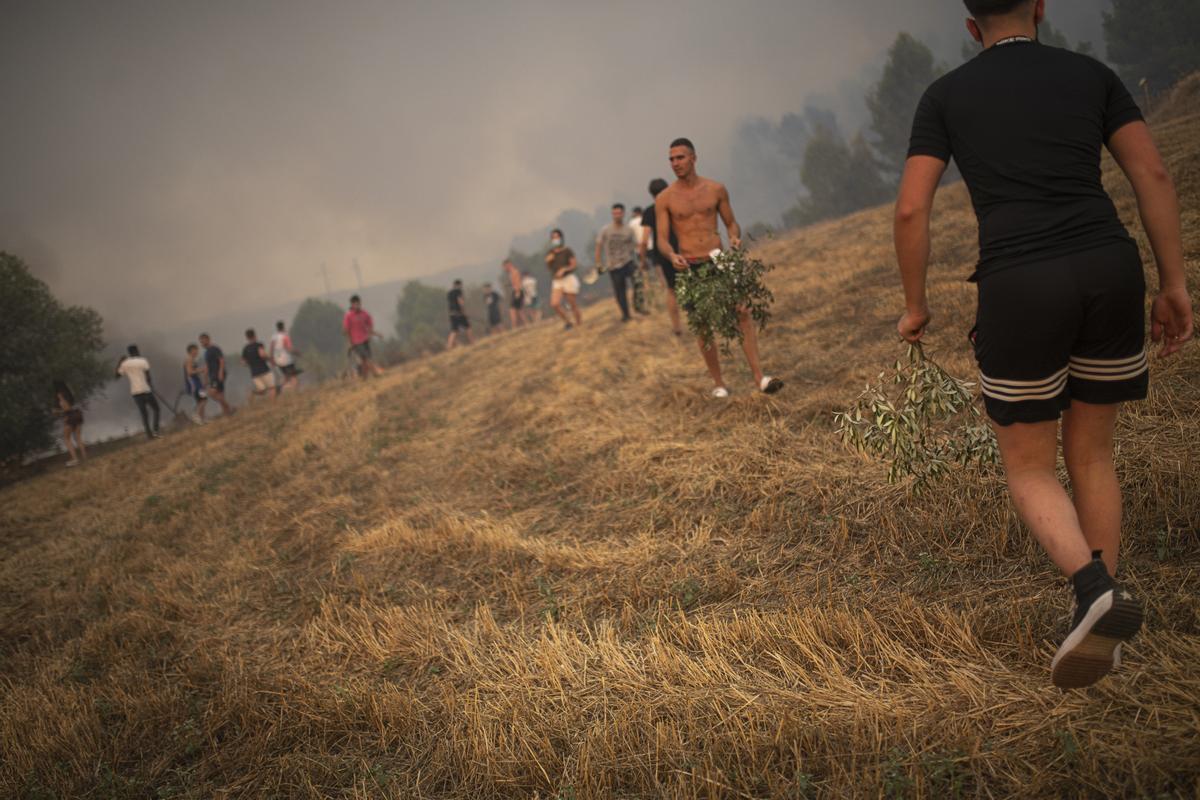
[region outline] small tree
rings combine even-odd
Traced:
[[[404,287],[397,303],[395,330],[397,337],[405,351],[413,355],[441,348],[448,326],[447,290],[410,280]]]
[[[300,305],[292,322],[290,334],[294,344],[302,353],[311,354],[319,353],[328,356],[338,356],[344,353],[346,347],[342,329],[343,309],[328,300],[308,298]]]
[[[101,360],[103,322],[98,312],[86,307],[64,307],[54,298],[46,284],[34,277],[20,258],[0,252],[0,429],[0,461],[17,461],[29,454],[50,447],[54,441],[55,406],[52,385],[55,380],[63,380],[74,394],[77,402],[82,403],[99,391],[111,376],[109,367]]]
[[[915,112],[920,99],[926,90],[943,71],[935,63],[933,53],[928,47],[907,33],[900,33],[889,51],[887,64],[879,81],[868,93],[866,101],[871,117],[870,129],[875,137],[874,145],[880,155],[883,168],[892,176],[898,178],[904,167]]]
[[[1105,12],[1103,25],[1109,60],[1118,65],[1121,76],[1132,91],[1143,80],[1147,81],[1150,91],[1161,92],[1200,67],[1200,3],[1195,0],[1112,0],[1112,11]]]

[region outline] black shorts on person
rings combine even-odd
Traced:
[[[452,314],[450,317],[451,332],[455,332],[468,330],[471,327],[468,319],[465,315],[457,314]]]
[[[352,345],[351,350],[356,357],[365,360],[371,358],[371,350],[370,339],[358,344]]]
[[[654,259],[659,266],[664,276],[667,286],[671,291],[675,291],[678,275],[678,271],[670,261],[655,254]]]
[[[224,380],[215,377],[210,379],[209,384],[209,388],[223,394],[225,388],[224,384]]]
[[[1145,345],[1145,280],[1139,252],[1132,242],[1117,242],[1078,252],[998,270],[979,278],[977,323],[972,335],[988,415],[1001,426],[1057,420],[1073,401],[1101,405],[1144,399],[1147,395],[1149,374]]]
[[[510,307],[515,310],[521,310],[524,305],[524,295],[523,291],[519,291],[513,290],[510,294]]]
[[[295,364],[288,364],[279,368],[285,377],[294,377],[299,375],[300,371]]]

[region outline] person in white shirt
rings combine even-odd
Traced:
[[[284,321],[276,321],[276,332],[272,337],[270,342],[269,353],[274,364],[278,367],[284,376],[284,380],[280,391],[298,388],[298,376],[300,371],[296,365],[295,356],[300,354],[294,348],[290,336],[286,331],[286,327]]]
[[[129,345],[127,349],[128,356],[122,358],[118,364],[116,372],[117,377],[124,377],[129,381],[130,391],[140,413],[146,434],[149,439],[161,438],[160,429],[160,408],[154,394],[149,362],[140,355],[137,345]],[[152,411],[153,425],[149,419]]]
[[[538,286],[537,281],[529,271],[524,271],[522,278],[522,290],[524,301],[522,310],[527,324],[531,324],[541,319],[541,313],[538,303]]]

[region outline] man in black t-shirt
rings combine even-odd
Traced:
[[[468,343],[473,343],[473,337],[469,320],[466,314],[463,286],[462,280],[454,280],[452,289],[448,293],[447,297],[449,309],[450,333],[447,341],[446,350],[452,349],[457,343],[457,336],[460,331],[464,332]]]
[[[666,288],[666,301],[673,332],[677,336],[682,336],[683,330],[680,312],[675,293],[677,271],[670,261],[661,254],[656,246],[657,226],[655,206],[653,202],[642,214],[642,236],[639,245],[640,257],[644,264],[648,257],[660,269]],[[668,187],[667,181],[656,177],[649,184],[648,191],[654,199]],[[671,246],[678,249],[678,241],[673,230],[670,235]]]
[[[1075,585],[1076,610],[1071,629],[1051,664],[1053,683],[1064,688],[1090,685],[1119,663],[1121,643],[1138,632],[1143,614],[1138,600],[1114,581],[1120,536],[1121,497],[1113,462],[1113,433],[1120,403],[1146,397],[1148,369],[1144,338],[1144,278],[1139,254],[1101,183],[1101,149],[1106,145],[1132,184],[1158,266],[1160,291],[1152,309],[1154,340],[1164,342],[1162,355],[1172,355],[1192,334],[1191,301],[1185,286],[1178,200],[1137,105],[1112,70],[1092,58],[1037,43],[1037,26],[1044,17],[1044,0],[966,0],[971,35],[985,47],[977,57],[933,83],[919,103],[896,211],[895,236],[907,307],[897,329],[910,342],[920,341],[930,320],[925,288],[930,246],[929,226],[933,197],[950,158],[957,160],[979,220],[978,317],[972,336],[988,413],[993,421],[1013,502],[1042,547]],[[1056,477],[1058,419],[1063,416],[1062,447],[1073,490],[1071,499]]]
[[[268,395],[272,401],[278,396],[278,388],[274,373],[271,368],[272,360],[262,343],[257,340],[254,329],[247,329],[245,333],[247,343],[242,350],[242,362],[248,366],[251,375],[253,395],[260,396]]]
[[[209,384],[207,395],[218,402],[222,409],[223,415],[227,416],[235,412],[225,398],[226,364],[222,349],[214,344],[207,333],[200,333],[198,339],[200,345],[203,349],[203,355],[205,362]]]

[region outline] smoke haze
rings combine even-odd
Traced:
[[[701,171],[728,180],[734,136],[747,119],[803,112],[810,101],[837,113],[844,128],[862,124],[861,92],[900,29],[922,37],[949,63],[963,40],[961,3],[939,0],[883,4],[877,0],[755,0],[751,3],[683,2],[326,2],[6,2],[0,32],[0,100],[5,111],[0,189],[0,247],[24,257],[66,302],[92,304],[124,332],[321,293],[320,263],[328,262],[334,289],[354,284],[349,262],[357,256],[367,283],[422,275],[501,257],[514,237],[545,225],[566,208],[591,209],[615,199],[641,204],[649,177],[666,174],[666,143],[687,134],[698,143]],[[1051,0],[1051,19],[1074,38],[1098,40],[1100,0]]]

